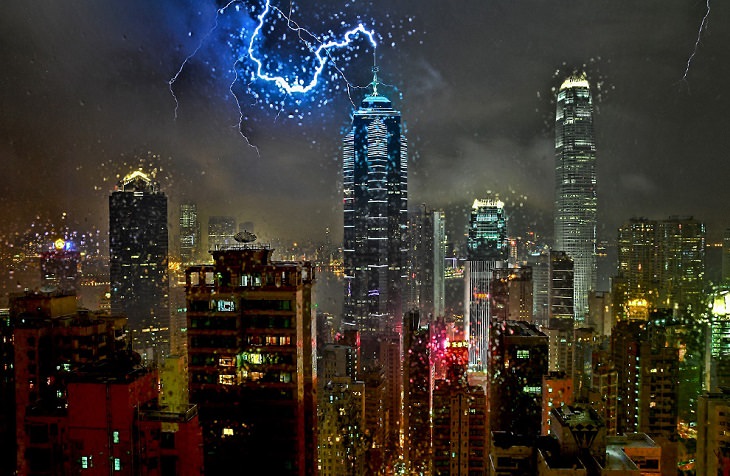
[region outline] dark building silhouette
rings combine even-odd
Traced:
[[[220,474],[245,464],[248,474],[312,475],[317,473],[317,431],[314,358],[315,338],[312,306],[313,266],[308,262],[285,262],[271,260],[273,250],[263,245],[247,244],[220,248],[212,252],[214,264],[190,266],[186,271],[186,290],[188,326],[188,356],[190,401],[199,405],[201,423],[204,429],[205,465],[210,474]]]
[[[159,188],[159,184],[140,171],[135,171],[121,180],[109,198],[109,225],[111,310],[113,315],[127,316],[133,349],[141,354],[146,361],[158,360],[168,352],[170,319],[169,302],[167,197]]]
[[[421,325],[418,311],[411,311],[405,315],[405,325],[403,337],[404,356],[403,371],[403,424],[406,450],[404,454],[406,466],[412,474],[426,474],[430,466],[431,424],[431,386],[432,388],[430,353],[430,325]]]
[[[542,402],[542,389],[543,377],[548,371],[548,338],[533,325],[523,321],[503,321],[493,323],[490,333],[490,359],[488,370],[489,419],[491,432],[508,431],[515,431],[531,438],[536,438],[541,432]]]

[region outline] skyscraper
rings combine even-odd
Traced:
[[[446,245],[445,222],[444,212],[428,210],[424,204],[416,211],[412,211],[409,215],[409,240],[410,244],[409,269],[411,276],[409,282],[409,309],[418,309],[425,323],[429,316],[436,317],[444,315],[445,307],[445,261]]]
[[[402,304],[405,284],[407,245],[405,238],[407,231],[407,142],[402,130],[400,112],[394,109],[391,101],[377,92],[379,83],[375,75],[372,85],[372,93],[365,96],[359,109],[355,111],[351,129],[344,138],[343,151],[344,227],[344,322],[354,322],[362,332],[363,354],[368,354],[374,349],[367,344],[371,337],[384,326],[389,318],[395,319],[395,327],[402,318]]]
[[[170,317],[169,306],[168,249],[167,198],[157,183],[141,171],[135,171],[121,180],[109,198],[111,309],[113,315],[125,315],[128,319],[128,326],[131,333],[133,348],[141,353],[148,359],[156,358],[168,351]]]
[[[469,342],[469,369],[473,371],[484,371],[487,360],[488,342],[488,330],[490,315],[489,287],[493,269],[509,258],[509,242],[507,238],[506,221],[503,202],[496,200],[486,200],[476,199],[472,206],[469,223],[467,245],[467,258],[464,275],[465,289],[465,305],[464,330]]]
[[[200,238],[200,223],[198,219],[197,204],[190,202],[180,204],[180,215],[179,219],[180,235],[180,258],[183,264],[192,264],[196,259],[201,247]]]
[[[588,311],[588,292],[596,287],[596,236],[597,214],[596,173],[596,153],[594,137],[592,100],[589,83],[584,74],[570,76],[564,81],[558,92],[555,124],[556,190],[554,249],[566,252],[574,261],[574,289],[575,319],[583,322]]]

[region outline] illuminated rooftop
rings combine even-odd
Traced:
[[[585,73],[580,73],[569,76],[561,85],[560,90],[571,88],[588,88],[590,86]]]

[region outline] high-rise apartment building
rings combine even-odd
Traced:
[[[401,116],[388,98],[378,93],[378,79],[374,77],[372,93],[367,94],[354,114],[351,128],[344,138],[343,149],[344,229],[343,255],[344,259],[344,321],[358,324],[363,345],[363,358],[368,360],[377,350],[373,340],[374,334],[385,327],[400,328],[407,270],[407,141],[402,129]]]
[[[503,201],[488,199],[484,200],[476,199],[472,206],[468,227],[467,248],[467,259],[464,272],[465,294],[464,299],[465,307],[464,326],[469,342],[469,368],[473,371],[484,371],[487,360],[489,335],[490,307],[490,284],[493,269],[506,263],[509,256],[509,241],[507,237],[507,222]]]
[[[133,348],[149,361],[162,357],[168,352],[170,319],[169,302],[168,253],[167,197],[152,178],[140,171],[135,171],[121,180],[109,198],[109,225],[111,310],[113,315],[123,315],[127,317]]]
[[[663,284],[660,290],[660,297],[663,307],[671,308],[678,306],[683,309],[688,309],[695,313],[704,311],[705,261],[706,237],[705,224],[691,217],[671,216],[659,223],[658,229],[661,261],[659,281]]]
[[[448,367],[447,378],[435,380],[433,393],[432,458],[432,472],[433,476],[474,475],[483,476],[488,474],[487,463],[488,453],[487,412],[487,398],[483,387],[476,385],[469,385],[467,381],[467,372],[468,354],[467,343],[463,341],[455,341],[450,343],[444,358]]]
[[[317,431],[314,359],[316,338],[312,306],[313,266],[308,262],[283,262],[271,260],[272,249],[263,245],[247,244],[220,248],[212,251],[214,264],[187,267],[186,282],[190,401],[199,405],[206,457],[206,470],[215,475],[244,464],[248,474],[312,475],[317,473]]]
[[[197,205],[191,201],[180,205],[179,228],[180,238],[179,245],[181,262],[185,265],[191,264],[197,259],[201,249],[201,241],[200,223],[198,217]]]
[[[558,93],[555,123],[556,191],[554,250],[564,251],[573,259],[575,268],[575,285],[574,289],[575,317],[579,322],[585,320],[588,309],[588,292],[596,287],[596,238],[597,216],[596,171],[596,152],[593,125],[593,110],[590,86],[585,74],[569,76],[561,86]]]

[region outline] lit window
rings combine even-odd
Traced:
[[[114,464],[113,462],[114,471],[121,471],[121,462],[120,458],[114,458]]]
[[[516,357],[519,359],[527,359],[530,357],[530,353],[529,349],[519,349],[518,348]]]
[[[233,429],[231,428],[224,428],[222,432],[222,434],[224,437],[229,436],[233,436],[234,434]]]
[[[112,438],[114,444],[119,444],[120,440],[119,435],[119,431],[115,431],[117,430],[113,431]]]

